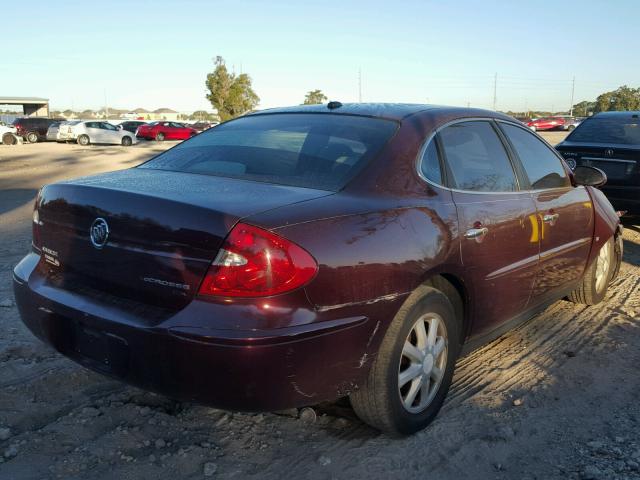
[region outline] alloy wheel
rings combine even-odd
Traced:
[[[428,313],[423,315],[415,322],[406,339],[401,356],[398,375],[398,389],[402,405],[409,413],[419,413],[425,410],[433,400],[442,382],[446,367],[448,343],[446,325],[442,318],[437,313]]]
[[[602,247],[599,252],[596,261],[596,283],[595,288],[598,293],[602,292],[606,286],[608,281],[611,268],[611,249],[612,243],[609,239]]]

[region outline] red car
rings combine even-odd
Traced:
[[[457,358],[495,338],[562,298],[589,305],[601,302],[618,271],[622,254],[621,228],[617,214],[598,187],[607,179],[600,169],[581,165],[572,172],[553,148],[510,116],[484,110],[397,104],[339,104],[329,104],[267,110],[228,121],[166,151],[138,167],[44,186],[36,198],[31,251],[14,269],[14,292],[22,319],[34,334],[80,364],[146,389],[231,410],[280,410],[349,396],[356,413],[368,424],[389,432],[411,433],[426,426],[437,415],[451,384]]]
[[[553,129],[566,130],[565,126],[566,118],[559,116],[554,116],[550,117],[545,117],[533,120],[532,120],[526,124],[532,131],[553,130]]]
[[[177,122],[163,121],[157,121],[145,125],[141,125],[136,132],[137,137],[149,140],[154,139],[158,141],[171,140],[184,140],[190,138],[198,133],[198,131]]]

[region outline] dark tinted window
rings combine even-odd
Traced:
[[[331,114],[272,114],[247,116],[218,126],[192,138],[161,154],[140,167],[188,172],[331,190],[338,190],[386,143],[398,126],[395,122],[365,117]]]
[[[552,188],[570,186],[570,181],[560,161],[553,151],[532,133],[516,126],[505,124],[501,124],[502,128],[509,139],[522,163],[527,174],[532,188],[537,189]]]
[[[511,163],[499,138],[489,122],[481,121],[475,121],[455,124],[445,128],[439,132],[446,160],[452,176],[448,183],[453,188],[475,191],[513,191],[517,189],[515,176]]]
[[[566,139],[566,141],[579,142],[606,143],[633,145],[640,145],[640,118],[634,118],[630,113],[629,115],[603,116],[594,116],[582,122]]]
[[[437,184],[442,184],[442,177],[436,142],[433,138],[429,143],[424,151],[421,161],[421,171],[424,177],[432,181]]]

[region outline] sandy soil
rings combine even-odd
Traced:
[[[625,256],[622,270],[604,303],[590,308],[560,301],[526,324],[459,361],[453,387],[441,414],[429,428],[409,438],[395,439],[380,434],[359,422],[345,401],[277,414],[239,414],[178,402],[129,387],[81,368],[36,340],[20,323],[11,290],[11,269],[29,249],[31,201],[41,183],[134,165],[167,146],[146,142],[133,148],[42,144],[0,148],[0,418],[0,479],[268,478],[356,479],[417,478],[462,479],[466,478],[523,479],[640,479],[640,293],[640,227],[629,226],[625,233]]]

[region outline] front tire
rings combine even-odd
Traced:
[[[28,143],[37,143],[39,139],[38,136],[39,135],[35,132],[28,132],[26,136],[26,139]]]
[[[572,302],[589,305],[594,305],[600,303],[605,297],[607,292],[608,286],[615,271],[616,256],[614,252],[614,239],[612,236],[601,248],[596,258],[586,270],[581,283],[575,290],[570,293],[568,297]]]
[[[459,351],[460,323],[456,317],[452,303],[441,291],[427,286],[420,286],[398,312],[389,327],[367,377],[358,390],[351,394],[351,403],[357,415],[365,422],[378,429],[391,434],[411,434],[426,427],[436,416],[442,405],[452,381],[455,364]]]
[[[160,132],[156,134],[155,139],[156,141],[161,142],[165,140],[165,135],[161,132]]]
[[[130,147],[132,144],[133,143],[131,137],[129,136],[124,136],[122,139],[121,144],[122,142],[122,146],[126,147]]]
[[[77,143],[82,146],[86,146],[90,144],[90,140],[88,136],[86,135],[80,135],[77,139]]]

